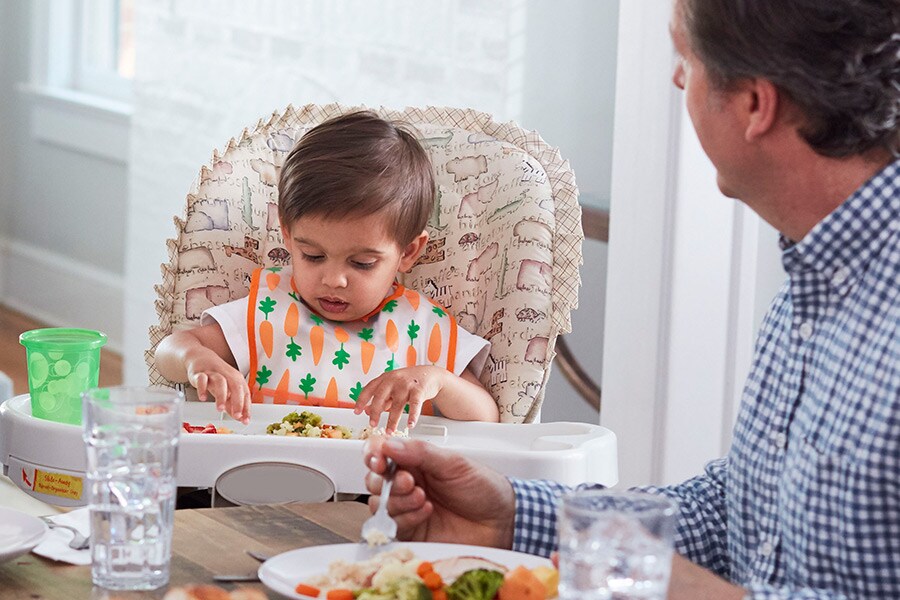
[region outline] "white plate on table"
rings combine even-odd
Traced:
[[[267,560],[259,569],[258,574],[261,581],[269,588],[287,597],[299,600],[309,600],[308,596],[300,595],[295,592],[296,585],[326,572],[333,561],[340,560],[347,562],[357,562],[369,559],[377,552],[360,543],[339,544],[307,547],[282,553]],[[542,565],[551,566],[549,559],[527,554],[493,548],[456,544],[417,542],[398,542],[391,548],[408,547],[417,559],[433,561],[438,559],[462,556],[476,556],[505,565],[509,570],[521,565],[530,569]]]
[[[7,561],[29,552],[41,541],[47,531],[47,526],[39,519],[16,510],[0,506],[0,563]]]

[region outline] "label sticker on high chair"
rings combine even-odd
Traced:
[[[61,506],[80,506],[86,504],[83,497],[85,476],[83,472],[58,469],[51,470],[43,465],[38,465],[10,455],[8,475],[19,488],[35,498]]]
[[[83,479],[80,477],[45,471],[35,469],[34,474],[33,490],[36,492],[75,500],[80,499],[82,495],[83,483]]]

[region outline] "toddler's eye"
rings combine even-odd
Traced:
[[[302,255],[304,260],[312,262],[319,262],[323,260],[325,256],[321,255],[312,255],[304,253]]]
[[[354,267],[363,270],[367,270],[371,269],[375,266],[376,262],[375,261],[369,262],[351,261]]]

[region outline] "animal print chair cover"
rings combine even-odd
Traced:
[[[491,354],[481,378],[499,404],[502,422],[531,422],[538,416],[558,334],[570,332],[570,311],[576,307],[583,236],[574,175],[566,161],[534,132],[525,131],[514,123],[496,123],[489,115],[472,110],[430,107],[374,111],[385,118],[414,125],[432,160],[440,194],[428,226],[430,237],[425,254],[401,283],[435,298],[455,315],[460,325],[492,342]],[[250,272],[259,266],[281,265],[290,259],[280,235],[276,204],[278,172],[292,146],[308,129],[334,116],[362,108],[329,104],[286,109],[232,139],[222,153],[214,152],[210,164],[203,167],[187,199],[185,218],[175,218],[176,237],[167,241],[170,263],[162,265],[163,282],[156,287],[159,325],[150,328],[151,349],[145,353],[152,384],[172,385],[154,367],[154,350],[160,341],[174,330],[197,326],[203,309],[247,295]]]

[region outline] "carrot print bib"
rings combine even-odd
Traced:
[[[386,371],[416,365],[433,365],[443,367],[459,375],[488,342],[459,328],[454,318],[434,301],[397,283],[377,312],[364,320],[348,322],[329,321],[312,312],[301,300],[293,284],[290,267],[274,267],[253,272],[248,298],[240,302],[246,302],[246,333],[250,351],[248,381],[254,402],[352,408],[362,388],[370,381]]]

